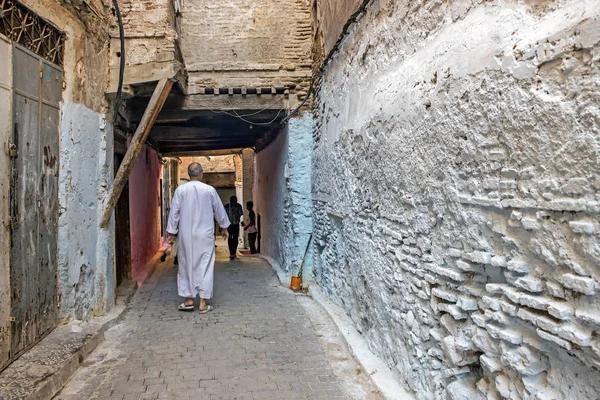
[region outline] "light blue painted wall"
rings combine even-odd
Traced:
[[[302,117],[292,118],[272,144],[256,155],[256,166],[254,194],[256,212],[261,215],[261,253],[275,259],[288,276],[295,275],[300,265],[312,228],[312,210],[311,177],[314,122],[312,114],[306,114]],[[306,257],[303,276],[306,280],[312,277],[312,255],[310,250]]]
[[[104,115],[95,112],[79,104],[68,102],[62,105],[60,148],[59,198],[60,202],[58,257],[59,289],[61,295],[60,308],[62,316],[83,319],[106,312],[114,303],[114,223],[112,219],[108,229],[100,229],[99,222],[102,212],[102,201],[107,198],[107,192],[113,178],[113,136],[112,125],[107,123]]]

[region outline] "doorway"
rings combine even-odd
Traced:
[[[58,317],[57,280],[57,245],[59,208],[58,191],[59,161],[59,105],[62,95],[63,70],[19,45],[13,43],[13,108],[12,117],[13,125],[11,143],[13,150],[11,154],[10,206],[11,230],[10,269],[11,297],[11,361],[36,343],[56,326]]]

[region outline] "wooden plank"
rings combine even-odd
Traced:
[[[144,143],[170,91],[173,84],[172,80],[165,78],[159,81],[151,97],[148,105],[137,128],[123,161],[120,166],[112,186],[109,197],[104,210],[100,225],[102,228],[106,228],[123,189],[127,181]]]
[[[185,110],[200,110],[204,109],[221,110],[259,110],[266,109],[270,110],[289,109],[296,103],[298,97],[294,94],[290,94],[288,98],[284,94],[269,96],[255,96],[238,94],[240,95],[229,94],[229,96],[201,95],[190,95],[186,96],[180,109]],[[259,87],[256,92],[262,91]],[[214,92],[218,92],[217,87]]]
[[[162,62],[148,63],[135,66],[127,66],[124,73],[124,85],[131,85],[143,83],[149,83],[165,79],[174,79],[181,70],[182,68],[181,64],[177,61],[171,61],[167,62]],[[115,94],[117,90],[119,69],[113,67],[110,71],[110,79],[106,95]]]

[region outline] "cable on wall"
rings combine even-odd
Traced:
[[[113,4],[115,8],[115,12],[119,28],[120,44],[120,54],[119,77],[117,91],[115,100],[114,104],[113,117],[113,125],[115,124],[117,117],[122,95],[122,91],[124,75],[125,61],[125,47],[124,30],[121,12],[118,4],[118,0],[113,0]]]

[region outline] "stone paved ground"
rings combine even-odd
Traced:
[[[107,332],[105,342],[90,356],[85,365],[55,399],[74,400],[95,398],[124,400],[135,399],[292,399],[299,398],[322,399],[379,399],[379,396],[340,343],[326,339],[332,335],[323,317],[317,322],[307,316],[305,303],[310,300],[304,296],[299,303],[296,295],[279,285],[270,267],[261,259],[250,257],[229,262],[220,246],[216,265],[214,311],[207,314],[177,312],[176,307],[180,300],[176,292],[176,268],[171,264],[162,264],[135,296],[124,321]]]

